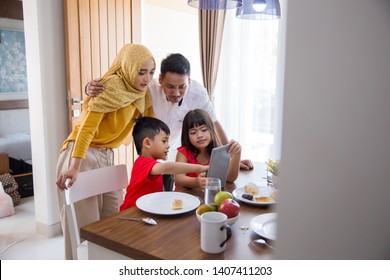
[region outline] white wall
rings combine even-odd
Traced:
[[[63,14],[63,0],[24,0],[23,2],[27,65],[31,133],[32,143],[32,154],[34,178],[34,189],[35,211],[38,231],[47,236],[54,236],[60,232],[55,180],[56,181],[55,171],[58,152],[62,142],[67,137],[67,116],[65,60]]]
[[[390,259],[390,225],[388,216],[390,212],[390,162],[390,0],[336,0],[328,1],[294,0],[287,3],[286,50],[284,93],[284,122],[283,126],[281,202],[279,206],[279,225],[276,258],[283,259]]]

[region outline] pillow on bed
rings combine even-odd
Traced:
[[[22,132],[0,136],[0,153],[7,153],[11,157],[17,159],[22,159],[25,161],[30,161],[32,157],[31,144],[31,134],[27,132]]]

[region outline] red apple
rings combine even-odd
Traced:
[[[227,215],[228,218],[232,218],[237,216],[239,214],[240,210],[240,206],[235,200],[231,199],[227,199],[223,200],[219,208],[219,212],[221,212]]]

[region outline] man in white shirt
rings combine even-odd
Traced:
[[[197,109],[202,109],[208,112],[213,120],[216,132],[219,139],[222,144],[227,144],[229,140],[221,125],[217,120],[213,105],[205,88],[198,82],[190,79],[190,62],[182,55],[177,53],[168,55],[161,63],[160,75],[158,79],[153,79],[149,85],[153,106],[153,110],[157,118],[163,121],[167,124],[171,131],[170,140],[170,151],[168,157],[169,160],[174,161],[176,160],[177,147],[181,146],[181,138],[182,124],[184,117],[190,110]],[[103,89],[101,84],[99,84],[99,80],[94,80],[86,85],[86,91],[87,95],[95,96],[100,93]],[[242,160],[240,165],[241,169],[252,169],[253,166],[250,160]]]
[[[213,104],[211,102],[206,89],[196,81],[190,79],[190,63],[182,54],[169,54],[161,63],[161,68],[159,78],[152,80],[149,86],[153,104],[153,109],[156,116],[167,124],[171,131],[170,140],[170,153],[168,158],[175,161],[177,149],[181,144],[181,139],[182,123],[185,116],[190,110],[197,109],[202,109],[208,112],[215,125],[216,132],[222,144],[228,143],[228,139],[222,127],[216,117]]]

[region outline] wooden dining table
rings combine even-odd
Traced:
[[[152,259],[175,260],[221,260],[225,259],[234,260],[272,259],[273,250],[263,245],[256,245],[250,242],[261,237],[251,229],[250,223],[253,218],[262,214],[275,212],[276,205],[253,205],[237,200],[240,205],[240,217],[231,227],[233,236],[227,241],[226,250],[218,254],[211,254],[202,251],[200,247],[200,223],[196,216],[195,209],[186,213],[174,215],[160,215],[147,213],[135,207],[130,208],[115,215],[85,226],[80,229],[80,237],[88,241],[88,251],[89,259],[129,259],[148,260]],[[254,170],[241,170],[237,179],[234,183],[227,183],[224,190],[231,192],[236,188],[244,187],[248,182],[265,183],[266,165],[261,163],[254,163]],[[158,224],[154,226],[134,221],[126,221],[117,219],[118,216],[139,218],[148,216],[156,220]],[[204,194],[201,190],[179,189],[179,190],[198,197],[202,202]]]

